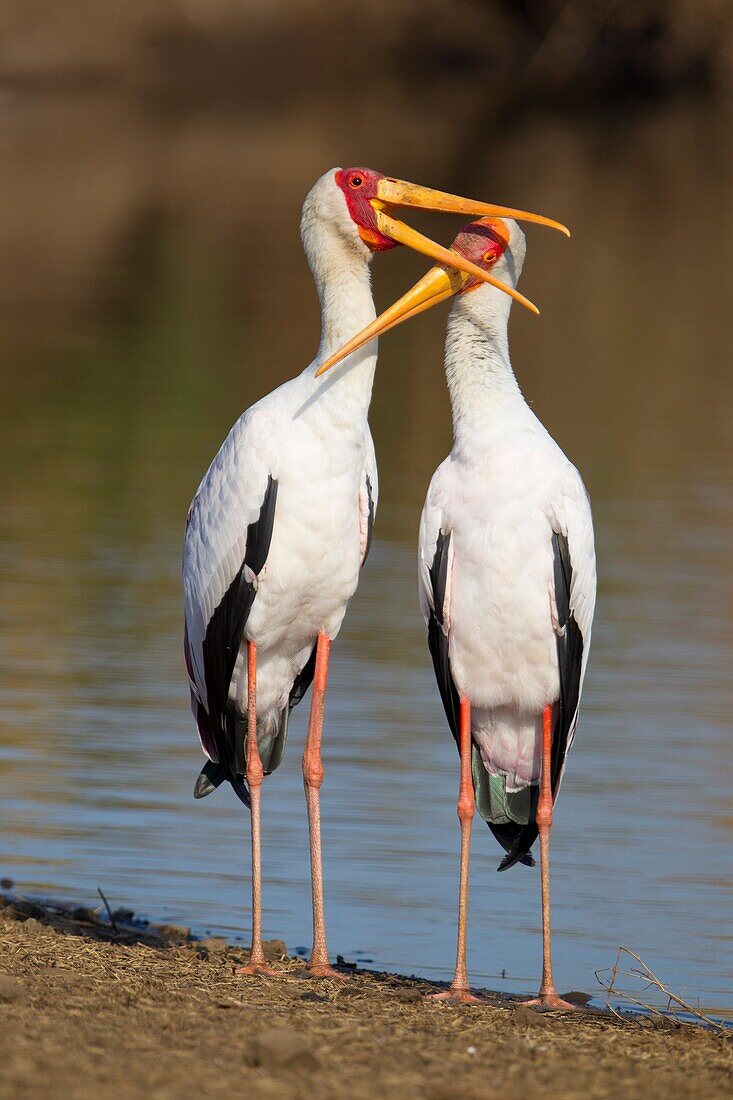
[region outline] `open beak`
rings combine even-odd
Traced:
[[[381,233],[439,262],[478,280],[498,288],[535,314],[539,314],[538,308],[527,298],[515,289],[503,283],[481,268],[454,251],[444,247],[381,210],[377,210],[377,224]]]
[[[433,259],[437,264],[401,298],[324,362],[316,371],[316,377],[320,376],[347,356],[381,334],[426,310],[455,294],[471,288],[468,284],[473,280],[494,286],[534,313],[539,314],[537,307],[516,289],[502,282],[452,249],[446,249],[391,215],[396,206],[467,215],[473,219],[488,217],[529,221],[555,229],[570,237],[570,232],[563,224],[538,214],[468,199],[389,177],[383,177],[378,181],[376,197],[370,200],[376,214],[377,227],[382,234]]]
[[[473,276],[459,269],[452,262],[463,258],[451,250],[446,250],[450,266],[441,263],[430,270],[402,297],[333,354],[317,369],[315,377],[319,377],[350,354],[358,350],[371,340],[448,298],[463,291]],[[511,290],[497,280],[492,281],[506,291]]]
[[[555,229],[569,237],[571,232],[562,223],[534,213],[476,201],[396,179],[384,177],[379,180],[376,199],[372,199],[372,205],[377,211],[384,210],[389,211],[389,207],[414,207],[435,211],[467,215],[472,219],[484,217],[510,218],[519,221],[528,221]]]
[[[508,217],[517,220],[526,220],[554,228],[569,236],[569,230],[560,223],[530,212],[479,202],[393,178],[383,177],[378,181],[376,198],[369,200],[376,213],[377,228],[383,235],[429,257],[440,264],[446,265],[478,280],[497,287],[534,313],[539,313],[537,307],[517,291],[496,279],[484,270],[454,251],[445,248],[392,216],[394,207],[409,207],[435,211],[468,215],[472,218],[489,217]]]

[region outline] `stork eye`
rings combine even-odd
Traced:
[[[353,188],[360,188],[363,184],[364,181],[362,177],[357,175],[351,177],[350,181],[350,186]]]
[[[493,252],[487,250],[482,257],[482,261],[487,264],[495,261],[496,257]]]

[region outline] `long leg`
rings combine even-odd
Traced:
[[[313,945],[308,968],[313,977],[344,978],[329,965],[325,931],[320,813],[320,790],[324,775],[321,750],[327,676],[331,642],[325,634],[318,634],[310,716],[305,748],[302,761],[303,776],[308,814],[311,866],[313,919]]]
[[[543,711],[542,754],[540,792],[536,814],[536,822],[538,827],[540,843],[543,947],[543,963],[541,987],[538,997],[527,1002],[529,1005],[540,1004],[562,1009],[575,1010],[575,1006],[559,997],[556,990],[552,972],[550,906],[550,836],[553,819],[553,803],[551,786],[552,708],[549,704]]]
[[[257,742],[256,699],[256,645],[248,641],[247,646],[248,676],[246,766],[246,775],[250,798],[251,816],[252,909],[252,941],[249,964],[237,969],[235,973],[275,975],[276,971],[267,966],[262,941],[261,857],[260,826],[260,809],[261,787],[264,775]]]
[[[432,999],[471,1003],[481,1003],[479,999],[471,994],[468,982],[466,958],[470,853],[470,842],[475,803],[471,765],[472,750],[471,739],[471,704],[466,698],[460,698],[460,776],[457,812],[460,824],[461,834],[457,951],[454,978],[448,991],[431,995]]]

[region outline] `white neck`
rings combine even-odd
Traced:
[[[359,241],[355,247],[328,233],[322,233],[306,250],[321,306],[322,322],[321,337],[315,359],[303,373],[312,383],[312,392],[320,408],[342,406],[345,419],[361,412],[366,417],[370,402],[377,355],[377,341],[372,341],[319,379],[314,377],[317,366],[376,316],[371,290],[369,265],[370,255]]]
[[[457,297],[449,314],[445,354],[445,367],[452,408],[454,436],[454,451],[468,457],[480,457],[495,436],[504,432],[521,410],[528,410],[510,363],[507,327],[511,301],[505,294],[491,287],[484,287]]]

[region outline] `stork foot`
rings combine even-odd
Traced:
[[[235,968],[234,973],[238,975],[253,976],[257,975],[277,977],[281,972],[270,967],[264,963],[250,963],[243,966]]]
[[[425,999],[429,1001],[444,1001],[449,1003],[462,1004],[483,1004],[482,999],[472,994],[468,988],[453,987],[439,993],[428,994]]]
[[[578,1006],[562,999],[556,992],[539,994],[538,997],[519,1003],[525,1007],[540,1006],[562,1011],[576,1011]]]
[[[307,966],[307,975],[312,978],[332,980],[342,982],[348,981],[348,976],[336,970],[329,964],[313,964],[309,963]]]

